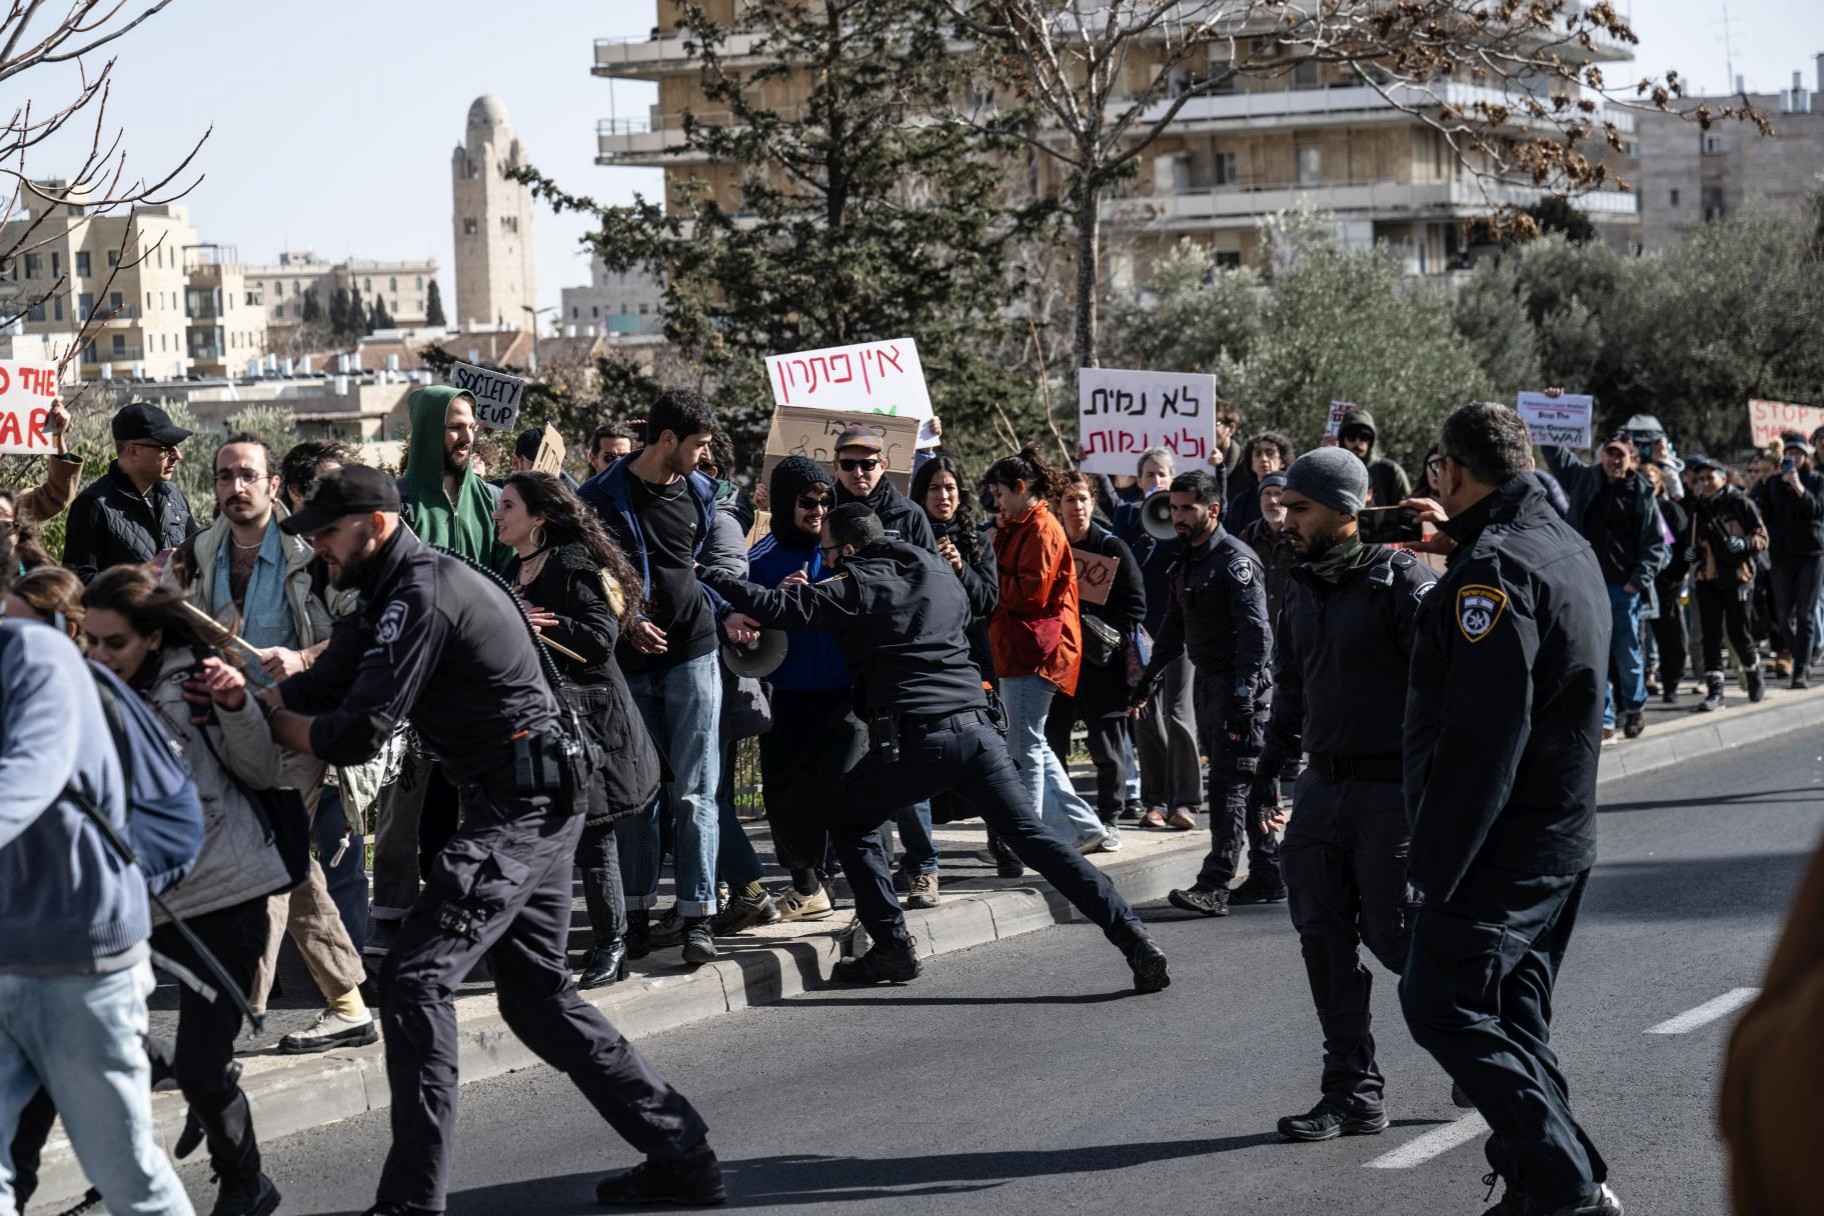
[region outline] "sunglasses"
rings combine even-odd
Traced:
[[[799,495],[796,500],[798,507],[806,511],[828,510],[831,500],[827,497]]]
[[[171,459],[178,455],[179,450],[176,446],[159,444],[155,442],[135,442],[128,445],[129,446],[158,451],[164,459]]]
[[[838,467],[844,472],[853,472],[858,471],[871,472],[882,463],[878,458],[853,459],[845,458],[838,461]]]
[[[1446,457],[1442,454],[1437,454],[1427,460],[1425,466],[1427,473],[1434,476],[1441,472]]]

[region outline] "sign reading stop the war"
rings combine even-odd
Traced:
[[[0,361],[0,454],[42,454],[54,451],[53,436],[45,430],[53,399],[57,396],[58,371],[53,364],[16,361]]]
[[[1106,604],[1118,566],[1118,559],[1075,548],[1071,551],[1074,560],[1080,600],[1097,606]]]
[[[1761,450],[1780,440],[1785,432],[1796,432],[1808,438],[1824,423],[1824,408],[1808,405],[1760,400],[1750,400],[1749,405],[1752,445]]]

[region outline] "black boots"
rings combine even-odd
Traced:
[[[663,1204],[690,1206],[720,1206],[726,1202],[726,1195],[717,1158],[706,1143],[679,1157],[664,1161],[649,1159],[629,1169],[608,1175],[597,1184],[596,1201],[609,1206],[639,1206]]]
[[[998,876],[1005,878],[1019,878],[1025,873],[1025,866],[1016,854],[995,834],[991,832],[988,835],[988,844],[996,863]]]
[[[279,1206],[281,1196],[270,1179],[256,1170],[252,1175],[243,1175],[222,1178],[216,1203],[209,1216],[271,1216]]]
[[[1281,1118],[1277,1124],[1278,1133],[1284,1140],[1310,1142],[1328,1140],[1347,1135],[1374,1135],[1386,1130],[1390,1123],[1384,1112],[1350,1113],[1326,1097],[1306,1114]]]
[[[1763,665],[1757,658],[1755,665],[1746,669],[1744,673],[1746,681],[1747,693],[1750,703],[1759,703],[1764,699],[1765,691],[1765,673]]]
[[[577,980],[577,988],[585,990],[606,986],[626,978],[628,949],[625,937],[606,937],[591,949]]]
[[[1125,951],[1134,976],[1134,988],[1137,993],[1152,993],[1162,991],[1170,985],[1166,955],[1153,939],[1141,932]]]
[[[1196,886],[1190,888],[1172,890],[1168,895],[1168,901],[1175,907],[1209,917],[1223,917],[1229,914],[1230,891],[1226,888],[1211,890]]]
[[[627,911],[628,925],[624,941],[627,959],[634,960],[645,958],[650,954],[652,946],[652,937],[649,911],[642,909]]]
[[[915,939],[909,937],[899,941],[889,940],[875,942],[870,950],[861,956],[845,958],[835,963],[831,977],[841,982],[859,984],[897,983],[908,982],[922,973],[922,965],[917,956]]]
[[[1701,712],[1712,712],[1725,706],[1724,689],[1724,678],[1722,672],[1707,672],[1705,677],[1706,695],[1696,708]]]

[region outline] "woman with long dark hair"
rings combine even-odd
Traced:
[[[552,474],[520,471],[506,479],[494,516],[499,540],[515,551],[503,574],[522,601],[531,624],[550,649],[563,680],[562,693],[608,757],[598,783],[585,791],[584,826],[577,853],[593,942],[578,979],[578,988],[602,987],[625,977],[627,955],[626,918],[615,825],[654,800],[659,782],[658,759],[613,655],[620,632],[638,616],[640,577],[602,527],[596,515]]]
[[[1119,846],[1119,836],[1112,836],[1089,805],[1074,790],[1064,764],[1047,743],[1044,731],[1051,702],[1056,693],[1075,694],[1080,673],[1082,648],[1078,589],[1070,543],[1046,502],[1064,481],[1030,444],[1017,455],[996,461],[985,476],[998,508],[995,541],[1000,599],[989,624],[990,644],[1009,723],[1009,752],[1043,821],[1064,840],[1089,853]]]
[[[226,659],[232,635],[190,610],[180,589],[158,583],[145,566],[115,566],[97,575],[84,592],[84,628],[90,655],[138,692],[187,757],[204,811],[204,840],[192,872],[163,896],[166,905],[215,956],[229,978],[247,992],[265,950],[269,927],[267,898],[293,885],[270,823],[251,792],[279,788],[311,789],[321,780],[321,763],[277,746],[239,668]],[[220,1193],[215,1212],[269,1215],[279,1205],[279,1193],[263,1172],[249,1104],[231,1065],[242,1018],[240,1006],[221,993],[210,1000],[181,984],[173,1071],[193,1117],[202,1125]],[[209,972],[184,937],[155,909],[151,948],[200,976]]]

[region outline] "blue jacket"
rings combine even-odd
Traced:
[[[126,828],[123,776],[90,672],[73,644],[52,627],[33,621],[0,620],[0,972],[82,973],[143,946],[151,931],[145,883],[139,869],[120,860],[68,791],[72,784],[91,800],[124,837]]]
[[[812,629],[790,630],[787,657],[768,680],[776,690],[791,692],[832,692],[849,688],[851,683],[847,667],[832,633]],[[802,545],[770,533],[757,542],[748,553],[748,580],[759,586],[775,589],[786,576],[803,569],[813,583],[829,575],[816,539],[805,536]]]
[[[640,572],[642,579],[642,600],[651,599],[650,569],[643,535],[636,515],[632,508],[628,481],[632,477],[631,464],[636,452],[623,457],[583,483],[577,495],[597,512],[612,537]],[[716,513],[716,483],[702,472],[694,471],[686,479],[699,512],[694,555],[700,558],[713,533]],[[728,606],[725,600],[705,584],[698,584],[718,621],[727,614]]]

